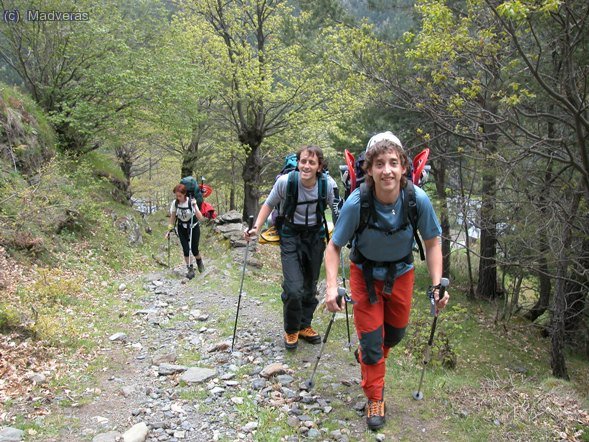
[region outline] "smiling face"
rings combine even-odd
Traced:
[[[399,195],[401,189],[405,183],[405,175],[407,171],[407,157],[399,147],[387,141],[378,143],[367,153],[366,170],[374,187],[377,198],[384,203],[391,203],[395,201]]]
[[[308,149],[304,149],[299,153],[298,163],[299,177],[304,186],[309,187],[313,186],[316,181],[318,172],[322,169],[323,165],[320,159],[313,150]]]

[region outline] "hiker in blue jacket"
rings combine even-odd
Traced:
[[[257,234],[274,208],[280,206],[280,214],[277,219],[276,227],[280,234],[280,246],[283,277],[282,292],[284,327],[284,343],[286,349],[293,350],[297,348],[299,337],[313,344],[319,344],[322,338],[311,326],[314,312],[318,304],[317,296],[317,285],[328,233],[324,213],[328,207],[332,207],[334,199],[334,188],[332,182],[322,173],[324,160],[322,149],[316,146],[302,146],[297,153],[297,163],[298,169],[280,177],[275,183],[268,197],[262,206],[252,229],[244,231],[244,238],[248,241]]]
[[[361,367],[362,381],[361,385],[367,398],[366,415],[368,429],[377,430],[385,425],[385,407],[384,394],[386,367],[386,360],[391,349],[399,343],[405,334],[409,320],[414,286],[413,245],[416,239],[413,224],[409,219],[410,189],[414,188],[417,219],[414,226],[421,236],[425,246],[424,256],[433,286],[440,284],[442,272],[441,228],[430,200],[424,191],[408,182],[407,175],[410,165],[406,154],[398,138],[389,131],[374,136],[368,143],[364,167],[367,182],[352,192],[344,204],[332,238],[327,247],[325,261],[327,289],[325,298],[327,309],[332,312],[338,312],[342,308],[337,301],[338,273],[340,265],[340,249],[352,241],[350,256],[350,282],[356,330],[360,344],[356,356]],[[437,309],[444,309],[449,299],[448,292],[439,300],[439,287],[433,292]],[[361,196],[366,194],[370,209],[367,223],[362,225],[362,212],[367,208]]]

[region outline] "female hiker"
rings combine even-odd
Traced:
[[[409,206],[405,204],[410,196],[410,185],[414,190],[414,198],[417,205],[417,229],[424,240],[427,265],[433,287],[437,286],[442,276],[441,229],[431,203],[424,191],[407,182],[406,176],[409,166],[409,161],[397,137],[389,131],[375,136],[368,143],[365,162],[366,182],[361,188],[354,190],[342,207],[332,238],[327,247],[325,260],[327,285],[326,298],[327,309],[332,312],[341,311],[341,306],[337,302],[337,277],[340,264],[340,248],[352,241],[350,256],[350,284],[356,330],[360,344],[356,354],[361,366],[362,381],[361,385],[367,398],[366,414],[368,427],[374,431],[385,425],[384,383],[386,366],[385,361],[391,348],[398,344],[403,337],[408,324],[414,284],[414,274],[412,249],[414,240],[413,228],[408,219]],[[434,293],[436,308],[443,309],[449,298],[448,292],[440,301],[437,289]],[[369,210],[367,223],[362,223],[361,210]]]
[[[258,233],[275,206],[280,206],[279,214],[276,225],[280,235],[280,244],[283,278],[282,289],[284,332],[285,349],[293,350],[297,348],[299,337],[313,344],[319,344],[322,338],[311,326],[314,312],[318,304],[316,296],[318,279],[325,249],[327,231],[324,211],[333,204],[334,196],[333,185],[322,172],[324,159],[322,150],[316,146],[302,146],[297,153],[297,165],[298,169],[280,177],[275,183],[268,197],[262,206],[252,229],[244,231],[244,238],[248,241]]]
[[[200,230],[199,221],[203,221],[204,217],[199,209],[195,198],[190,198],[190,206],[186,187],[182,184],[178,184],[172,189],[177,198],[171,203],[170,210],[170,223],[165,237],[168,238],[177,222],[177,231],[183,251],[183,253],[187,268],[187,278],[190,279],[194,278],[195,274],[192,261],[190,255],[190,251],[196,260],[197,266],[200,273],[204,272],[204,266],[199,250]]]

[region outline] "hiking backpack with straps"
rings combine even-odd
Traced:
[[[198,184],[197,180],[192,176],[187,176],[180,179],[180,184],[182,184],[186,187],[187,191],[187,195],[189,199],[194,197],[200,210],[202,203],[204,200],[203,194],[201,188]]]
[[[286,192],[286,196],[280,207],[279,214],[276,219],[275,225],[279,231],[283,228],[285,222],[292,226],[295,212],[298,205],[307,205],[316,203],[316,225],[324,225],[326,233],[328,236],[327,222],[324,213],[328,206],[327,191],[327,177],[323,172],[317,177],[318,189],[318,198],[314,200],[299,202],[298,196],[299,173],[296,169],[288,173]]]
[[[292,153],[285,156],[282,168],[280,172],[275,178],[275,182],[282,176],[291,172],[297,170],[297,160],[296,153]],[[278,218],[281,211],[279,204],[272,212],[269,218],[269,226],[276,226]]]
[[[175,200],[175,207],[176,211],[181,210],[183,214],[188,212],[192,212],[191,200],[194,198],[200,211],[204,200],[204,198],[201,187],[198,184],[197,180],[192,176],[183,177],[180,181],[180,184],[183,184],[187,188],[188,207],[184,208],[178,206],[178,199]],[[186,217],[182,216],[184,218]]]
[[[398,228],[385,230],[373,224],[377,219],[377,214],[374,203],[374,195],[372,190],[364,181],[360,185],[360,218],[358,227],[350,244],[352,248],[350,255],[351,261],[362,265],[362,269],[369,295],[370,303],[376,303],[376,297],[374,289],[372,271],[374,267],[384,267],[388,269],[383,289],[383,293],[391,293],[394,280],[395,265],[401,262],[409,264],[413,262],[413,251],[400,260],[388,262],[375,262],[368,259],[357,249],[358,236],[367,228],[373,228],[391,235],[411,227],[413,231],[413,238],[418,248],[421,260],[425,260],[424,248],[418,233],[418,214],[414,181],[420,185],[426,171],[426,164],[430,149],[425,149],[409,162],[406,185],[401,191],[400,195],[403,199],[403,222]],[[346,151],[346,158],[349,167],[353,156]],[[354,172],[351,177],[353,183],[357,183]],[[352,185],[350,190],[354,190]]]
[[[376,220],[377,215],[374,204],[374,196],[372,191],[365,182],[360,185],[360,219],[358,227],[355,232],[353,241],[354,243],[358,236],[368,227],[383,231],[388,234],[392,235],[411,226],[413,230],[413,236],[419,250],[421,260],[425,260],[425,255],[422,243],[417,230],[418,220],[418,215],[415,191],[415,187],[412,181],[408,179],[406,185],[401,192],[401,196],[403,199],[403,222],[399,228],[384,230],[376,226],[370,224],[370,220]]]

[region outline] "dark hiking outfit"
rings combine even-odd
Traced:
[[[360,187],[351,194],[342,207],[332,240],[340,248],[352,241],[353,248],[350,254],[350,283],[354,312],[354,319],[360,346],[358,354],[362,376],[362,387],[371,407],[376,410],[368,410],[368,416],[378,416],[384,424],[384,405],[383,396],[385,373],[385,361],[391,348],[398,344],[404,336],[410,313],[414,282],[414,273],[412,249],[414,241],[413,225],[406,222],[406,189],[402,189],[396,202],[392,204],[382,204],[372,195],[376,218],[372,215],[367,226],[358,233],[361,217]],[[441,228],[430,201],[422,189],[415,187],[415,195],[418,216],[417,229],[425,241],[441,235]]]
[[[319,343],[321,338],[311,327],[314,312],[318,304],[317,295],[317,284],[326,244],[326,232],[323,213],[318,212],[320,193],[319,185],[324,187],[323,195],[326,199],[326,207],[331,207],[334,199],[333,185],[324,177],[318,177],[315,186],[311,189],[307,189],[298,178],[298,172],[294,171],[282,176],[276,181],[272,190],[264,204],[272,208],[280,205],[280,212],[285,218],[277,223],[280,234],[281,259],[283,275],[282,292],[284,328],[286,335],[285,344],[287,348],[295,348],[300,337],[312,343]],[[294,201],[287,201],[288,182],[290,174],[296,174],[296,207],[292,216],[288,215],[288,209]]]
[[[199,256],[200,226],[193,207],[189,207],[188,199],[184,202],[179,204],[176,200],[172,202],[170,209],[170,214],[175,213],[177,221],[177,231],[185,259],[189,259],[191,250],[194,257]],[[205,269],[201,259],[199,258],[195,260],[200,273]],[[194,276],[193,266],[188,264],[188,274]],[[191,221],[192,223],[192,239],[191,236]],[[192,203],[196,204],[195,200],[191,199]],[[192,245],[192,250],[189,249]]]

